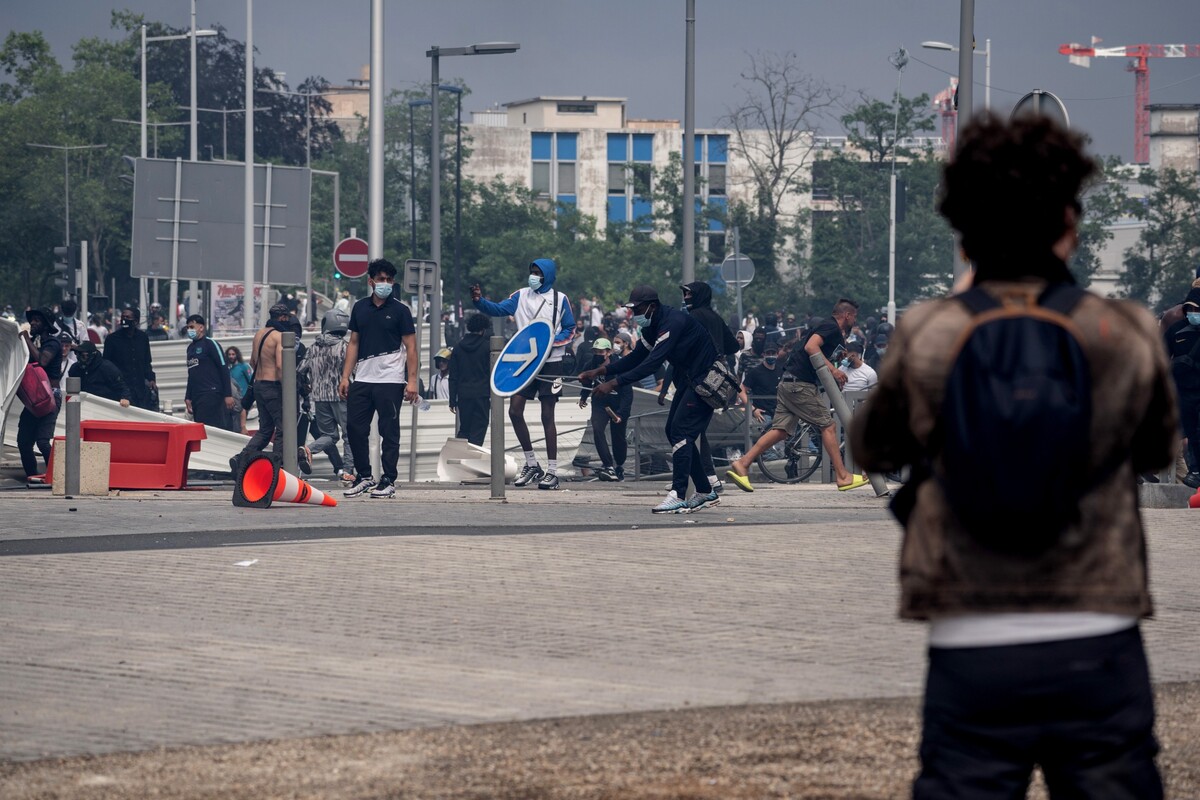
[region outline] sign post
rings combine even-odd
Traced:
[[[518,393],[536,379],[552,348],[554,332],[545,320],[535,320],[517,332],[505,346],[501,337],[493,335],[491,339],[492,367],[490,380],[491,392],[491,499],[504,500],[505,494],[504,424],[501,399]]]
[[[417,296],[417,307],[413,313],[416,343],[415,350],[409,357],[419,359],[421,350],[420,335],[425,294],[433,292],[434,283],[439,279],[437,262],[424,260],[409,259],[405,261],[404,288],[406,292]],[[412,404],[410,431],[409,482],[415,482],[417,450],[416,442],[417,434],[417,418],[418,404]],[[429,363],[433,363],[433,355],[431,351]],[[416,389],[419,393],[419,377]],[[431,325],[435,324],[431,316]]]
[[[726,257],[721,266],[722,279],[728,284],[733,284],[736,288],[738,323],[740,327],[744,318],[742,300],[742,289],[751,283],[755,273],[755,267],[753,261],[739,252],[739,233],[738,228],[734,226],[734,253]]]

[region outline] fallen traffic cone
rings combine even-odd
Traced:
[[[253,455],[239,463],[235,476],[235,486],[233,500],[234,506],[268,508],[274,501],[335,507],[337,501],[301,479],[282,469],[278,455],[261,453]]]
[[[1198,489],[1196,493],[1191,497],[1189,499],[1189,507],[1194,509],[1196,508],[1200,508],[1200,489]]]

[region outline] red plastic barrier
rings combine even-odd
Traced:
[[[160,423],[125,421],[86,420],[81,422],[81,441],[108,442],[111,446],[109,489],[181,489],[186,487],[188,463],[192,452],[199,451],[206,434],[203,423]],[[53,474],[52,464],[47,467],[48,482]]]

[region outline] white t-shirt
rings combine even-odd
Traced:
[[[847,381],[844,387],[844,391],[865,391],[875,385],[878,379],[876,371],[864,362],[859,368],[847,367],[842,370],[847,377]]]

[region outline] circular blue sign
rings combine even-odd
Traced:
[[[491,387],[494,394],[503,397],[509,397],[518,393],[534,380],[551,351],[553,333],[549,324],[543,320],[535,320],[516,333],[501,352],[491,374]]]

